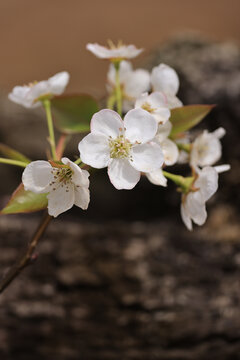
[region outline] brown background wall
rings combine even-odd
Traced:
[[[189,29],[199,31],[213,39],[231,39],[239,41],[240,37],[239,26],[239,20],[240,0],[150,0],[146,1],[134,0],[113,1],[109,0],[90,0],[86,1],[74,0],[0,0],[0,44],[1,48],[0,59],[0,89],[8,91],[15,85],[43,79],[57,72],[65,69],[69,71],[72,77],[68,90],[90,92],[95,95],[100,95],[104,90],[104,80],[106,75],[107,63],[99,60],[85,50],[86,42],[98,42],[104,44],[108,38],[115,41],[121,39],[127,43],[132,43],[149,50],[171,36]]]

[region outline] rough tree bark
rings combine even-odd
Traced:
[[[171,359],[178,360],[195,359],[204,360],[208,359],[231,360],[240,358],[240,249],[239,236],[240,226],[232,211],[224,207],[212,208],[208,224],[203,228],[190,233],[173,220],[168,220],[153,222],[114,222],[107,224],[86,223],[80,225],[78,221],[70,221],[67,217],[63,223],[58,220],[53,222],[38,249],[40,255],[36,263],[22,274],[0,298],[0,351],[1,359],[11,360],[54,359],[89,359],[93,360],[118,359]],[[36,225],[36,219],[17,217],[0,218],[1,235],[0,268],[1,272],[14,261],[20,247]]]

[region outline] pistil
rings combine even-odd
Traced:
[[[129,157],[132,144],[126,139],[125,139],[123,135],[121,135],[115,139],[111,139],[109,140],[110,150],[110,157],[113,158],[119,158],[121,159]]]

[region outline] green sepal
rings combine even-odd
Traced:
[[[188,193],[190,190],[193,184],[195,179],[192,175],[192,177],[184,177],[180,175],[176,175],[165,171],[163,169],[163,175],[167,178],[173,181],[181,189],[183,193]]]

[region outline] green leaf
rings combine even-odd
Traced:
[[[171,111],[171,115],[170,120],[173,126],[171,132],[170,137],[174,138],[178,134],[182,132],[186,131],[190,129],[199,123],[215,106],[216,105],[188,105],[190,106],[185,106],[178,108],[172,109]]]
[[[55,97],[51,100],[52,110],[53,115],[55,124],[58,129],[62,132],[67,134],[71,134],[84,132],[88,132],[90,129],[90,121],[94,113],[98,111],[99,109],[98,105],[95,99],[88,95],[64,95]]]
[[[30,163],[32,161],[29,159],[25,156],[19,152],[6,145],[2,143],[0,143],[0,154],[1,154],[9,159],[21,161],[26,163]]]
[[[9,201],[5,207],[1,210],[0,214],[7,214],[26,213],[38,211],[46,208],[48,204],[47,195],[48,194],[37,194],[30,191],[25,191],[24,188],[23,184],[21,183],[12,195]]]

